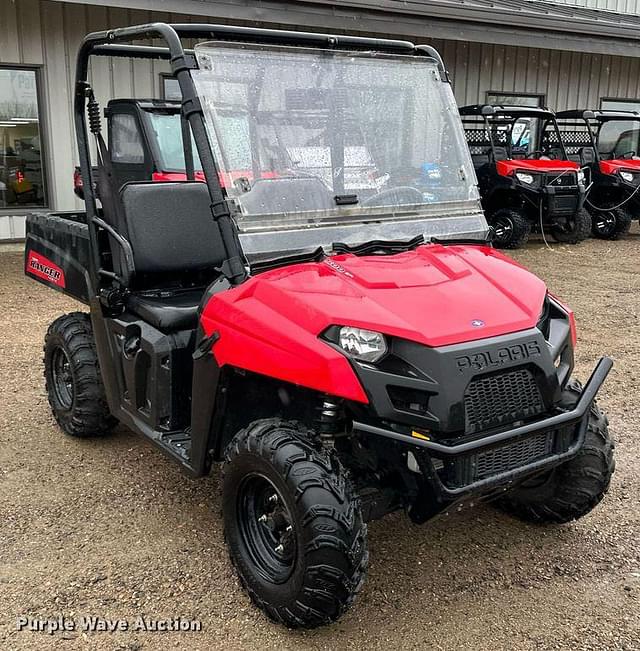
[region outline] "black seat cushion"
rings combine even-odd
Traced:
[[[127,299],[127,306],[130,311],[151,325],[164,332],[170,332],[195,328],[197,324],[198,307],[203,295],[203,289],[174,292],[165,291],[134,293],[129,295]]]

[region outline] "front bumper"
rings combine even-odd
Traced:
[[[561,216],[572,216],[583,207],[586,196],[586,190],[584,185],[580,184],[576,186],[563,186],[545,185],[533,187],[518,183],[517,186],[523,192],[530,202],[537,206],[542,202],[543,213],[546,217]]]
[[[588,425],[590,407],[613,365],[611,358],[603,357],[599,361],[583,389],[580,399],[573,408],[508,430],[473,438],[449,445],[444,443],[412,436],[410,427],[401,431],[361,422],[353,422],[353,428],[355,432],[387,438],[405,444],[413,452],[432,498],[437,502],[428,509],[442,510],[452,503],[473,495],[490,493],[499,488],[521,481],[527,477],[552,468],[577,454],[584,444]],[[452,485],[443,480],[441,470],[447,465],[456,464],[463,469],[468,467],[483,454],[532,440],[546,434],[552,443],[548,450],[533,461],[464,483],[464,479],[474,475],[463,472],[457,474],[458,480]]]

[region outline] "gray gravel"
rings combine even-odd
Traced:
[[[74,302],[23,278],[21,254],[5,250],[0,259],[0,648],[12,649],[393,649],[640,649],[640,470],[637,400],[640,371],[640,277],[638,269],[640,236],[637,229],[622,242],[590,241],[575,247],[554,245],[550,251],[537,241],[513,255],[547,281],[551,289],[576,309],[579,331],[577,375],[583,380],[600,354],[611,354],[617,363],[600,397],[618,443],[617,468],[609,495],[593,513],[573,525],[543,528],[521,524],[484,505],[417,528],[400,513],[370,525],[371,563],[366,587],[351,611],[337,625],[310,632],[291,632],[266,620],[248,601],[232,571],[222,539],[217,475],[193,482],[157,450],[122,427],[107,439],[82,441],[63,437],[50,415],[43,388],[41,348],[45,328],[58,314],[78,308]],[[131,620],[141,614],[156,618],[181,617],[201,620],[203,631],[190,633],[132,632],[52,635],[15,630],[18,615],[75,618],[83,614]]]

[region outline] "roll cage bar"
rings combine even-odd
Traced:
[[[634,111],[594,110],[575,109],[558,112],[555,118],[563,120],[574,121],[574,124],[584,122],[586,127],[594,154],[597,163],[602,159],[597,145],[600,131],[606,122],[617,121],[640,121],[640,112]]]
[[[539,129],[538,137],[543,133],[549,123],[553,125],[564,160],[568,158],[556,119],[557,115],[550,109],[542,107],[535,107],[503,105],[478,104],[459,107],[461,117],[477,117],[483,120],[484,126],[495,161],[496,147],[493,130],[491,128],[491,119],[498,119],[492,124],[500,124],[499,119],[503,119],[503,123],[511,125],[520,118],[541,118],[544,122]],[[509,142],[508,150],[511,157],[512,142]]]
[[[405,41],[222,25],[149,23],[142,25],[108,30],[91,33],[84,38],[77,57],[74,103],[74,120],[79,152],[80,169],[84,185],[91,254],[90,277],[95,290],[100,288],[100,255],[97,228],[106,224],[99,218],[94,187],[86,115],[88,102],[93,95],[88,79],[88,64],[91,56],[101,56],[169,60],[173,76],[177,79],[182,94],[181,111],[185,133],[189,124],[198,153],[211,201],[211,216],[218,223],[226,257],[220,271],[233,286],[247,279],[249,273],[233,216],[233,209],[220,182],[219,171],[207,134],[201,106],[190,71],[197,68],[194,51],[183,47],[182,39],[213,39],[223,41],[288,45],[427,56],[435,59],[443,79],[449,81],[442,59],[434,48]],[[128,44],[128,41],[162,39],[167,47]],[[90,120],[92,133],[98,137],[100,132],[99,120]],[[187,162],[187,179],[192,170]]]

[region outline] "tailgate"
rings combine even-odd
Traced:
[[[87,225],[84,221],[84,212],[61,212],[59,213],[34,213],[28,216],[26,221],[25,270],[26,275],[48,286],[64,293],[84,303],[89,304],[90,288],[90,281],[88,273],[89,257],[89,238]]]

